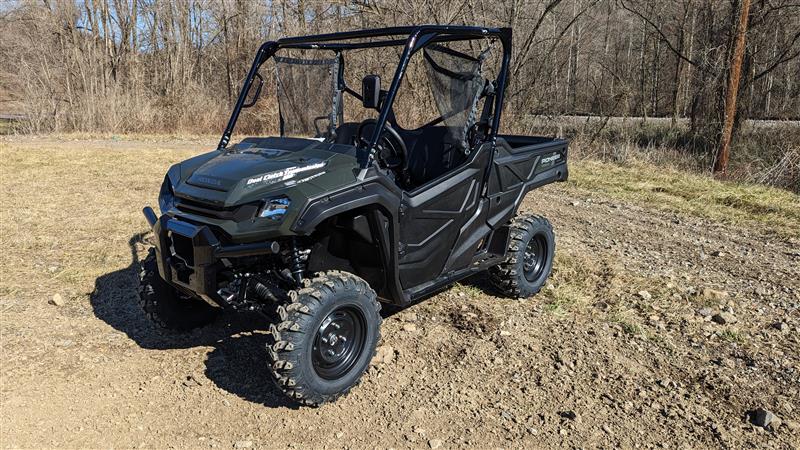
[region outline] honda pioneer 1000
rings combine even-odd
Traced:
[[[271,320],[266,364],[280,389],[298,402],[312,406],[336,399],[356,384],[369,364],[380,336],[380,301],[402,307],[486,269],[494,286],[504,295],[522,299],[538,292],[551,271],[555,241],[549,221],[536,215],[516,215],[524,196],[534,188],[567,178],[567,142],[563,140],[498,134],[508,80],[512,29],[426,25],[286,38],[263,44],[258,51],[217,149],[172,166],[166,174],[159,196],[160,217],[149,206],[143,210],[155,236],[155,245],[143,263],[140,300],[146,313],[162,327],[184,331],[208,323],[221,309],[263,311]],[[264,112],[259,119],[274,117],[281,132],[279,137],[249,137],[227,146],[241,113],[259,103]],[[384,90],[380,74],[389,56],[400,58],[383,77],[392,79]],[[410,127],[408,121],[428,114],[430,119]],[[275,89],[265,88],[260,102],[265,77],[275,81]]]

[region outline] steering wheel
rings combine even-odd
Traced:
[[[393,171],[403,179],[407,171],[407,148],[401,136],[387,122],[382,131],[375,148],[375,156],[379,166]],[[366,119],[359,125],[356,135],[356,142],[359,147],[365,147],[369,145],[369,141],[363,136],[369,127],[373,130],[370,133],[374,132],[374,128],[377,124],[376,119]]]

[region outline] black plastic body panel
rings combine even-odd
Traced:
[[[525,195],[533,189],[549,183],[566,180],[568,176],[567,157],[567,140],[520,136],[502,136],[497,139],[496,150],[489,176],[487,190],[487,196],[490,201],[488,224],[493,228],[503,225],[515,215]]]
[[[155,235],[155,251],[159,274],[164,280],[179,289],[197,296],[215,306],[227,307],[226,302],[217,293],[218,288],[217,271],[221,264],[220,259],[279,253],[280,247],[275,241],[268,241],[252,244],[243,244],[223,245],[208,226],[194,224],[165,215],[155,219],[156,215],[151,208],[145,207],[143,212]]]
[[[467,164],[458,168],[409,194],[404,194],[403,201],[404,207],[400,220],[400,278],[404,287],[414,287],[430,281],[441,275],[454,247],[463,251],[457,243],[468,236],[462,233],[462,227],[468,223],[474,223],[481,215],[481,195],[483,175],[489,158],[490,147],[484,146],[472,154]]]
[[[373,169],[363,182],[310,201],[299,215],[292,229],[298,235],[311,235],[322,222],[337,215],[364,208],[374,210],[378,214],[365,216],[369,226],[359,225],[353,219],[352,232],[368,241],[376,240],[385,269],[385,282],[380,283],[381,297],[397,304],[406,304],[430,294],[456,281],[500,262],[505,256],[508,238],[507,222],[516,212],[525,194],[534,188],[567,178],[567,141],[556,139],[514,136],[499,139],[495,148],[489,142],[473,152],[465,163],[448,173],[409,193],[399,190],[390,179]],[[387,222],[381,226],[379,217]]]
[[[367,212],[365,216],[371,239],[375,240],[380,253],[379,257],[384,267],[385,280],[378,292],[382,298],[397,304],[407,304],[411,298],[404,292],[399,277],[398,261],[399,229],[398,219],[402,192],[393,181],[373,168],[368,171],[367,177],[363,181],[327,195],[309,200],[298,216],[291,230],[299,235],[311,235],[323,222],[336,216],[359,210]],[[352,226],[354,233],[363,234],[367,230],[356,219]]]

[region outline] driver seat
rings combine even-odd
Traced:
[[[449,141],[451,134],[446,126],[432,126],[414,130],[397,130],[408,146],[407,162],[411,188],[416,188],[446,173],[463,162],[464,154],[455,143]]]

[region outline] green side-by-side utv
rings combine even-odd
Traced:
[[[205,325],[223,310],[262,311],[271,321],[265,365],[282,391],[301,404],[316,405],[336,399],[354,387],[368,366],[380,337],[381,303],[404,307],[467,277],[485,270],[499,293],[519,299],[538,293],[552,269],[555,236],[547,219],[517,212],[526,193],[546,184],[567,179],[567,141],[558,139],[500,134],[501,114],[508,82],[512,40],[511,28],[423,25],[286,38],[264,43],[257,52],[218,148],[170,167],[159,196],[160,216],[149,206],[143,210],[155,236],[155,245],[143,262],[139,299],[147,315],[164,328],[182,331]],[[229,141],[242,111],[265,102],[277,103],[280,136],[246,138],[231,146]],[[432,119],[417,127],[404,127],[402,106],[397,100],[404,90],[425,90],[431,101],[416,107],[432,113]],[[386,90],[377,73],[353,73],[353,67],[370,67],[364,49],[388,59],[398,58]],[[427,82],[413,84],[406,81],[412,63]],[[274,90],[263,96],[264,79],[274,80]],[[361,86],[350,86],[346,80],[360,80]]]

